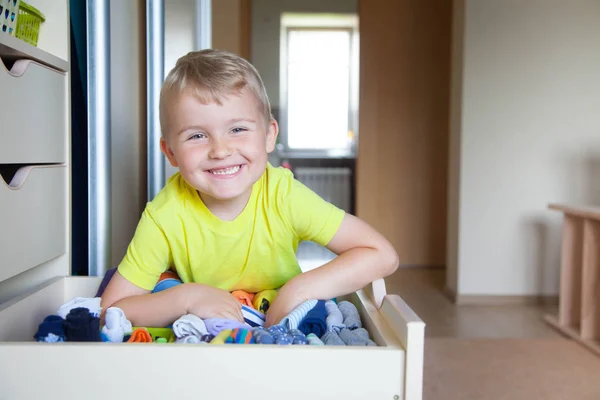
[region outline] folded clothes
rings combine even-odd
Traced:
[[[127,342],[134,343],[150,343],[152,342],[152,338],[149,332],[144,328],[140,327],[141,328],[136,328],[131,334],[131,335],[127,341]]]
[[[308,300],[301,304],[280,321],[279,325],[285,326],[288,329],[297,329],[300,323],[308,313],[308,312],[314,308],[318,301],[313,299],[314,300]]]
[[[319,337],[325,334],[327,327],[326,320],[327,316],[327,312],[324,300],[319,300],[315,306],[311,309],[301,321],[298,326],[299,331],[306,335],[310,333],[313,333]]]
[[[235,320],[226,319],[222,318],[211,318],[204,320],[204,322],[207,330],[209,334],[216,336],[222,331],[226,329],[247,328],[250,326],[246,324]]]
[[[321,338],[325,345],[332,346],[347,346],[336,331],[327,331]]]
[[[253,338],[252,331],[248,329],[243,329],[237,328],[232,330],[230,334],[225,341],[225,343],[244,344],[251,344],[255,343]]]
[[[257,327],[252,329],[252,332],[254,340],[257,344],[274,344],[275,340],[273,336],[266,330],[262,327]]]
[[[338,307],[342,314],[344,319],[343,323],[348,329],[352,330],[357,329],[362,327],[361,320],[358,311],[355,306],[351,303],[347,301],[343,301],[338,304]]]
[[[200,340],[202,336],[209,333],[206,326],[204,321],[195,315],[191,314],[186,314],[181,317],[173,323],[173,332],[177,338],[182,338],[188,336],[196,336]]]
[[[57,315],[66,320],[67,315],[75,308],[83,308],[87,309],[92,316],[99,317],[101,310],[100,301],[101,303],[101,297],[90,298],[80,297],[76,297],[71,300],[60,307],[57,312]]]
[[[73,308],[67,315],[63,324],[66,341],[76,341],[80,342],[95,341],[101,341],[100,330],[100,319],[91,313],[87,308],[80,307],[78,308]]]
[[[271,289],[267,289],[269,290],[264,290],[259,292],[254,295],[253,306],[256,310],[266,314],[270,306],[277,295],[278,294],[277,290]]]
[[[34,336],[34,339],[39,342],[64,342],[66,339],[63,325],[64,319],[57,315],[48,315],[39,326],[37,331]]]
[[[324,345],[324,342],[320,339],[316,335],[311,333],[306,336],[309,345]]]
[[[244,322],[252,328],[258,326],[264,326],[266,318],[265,314],[262,313],[252,308],[242,304],[242,313],[244,318]]]
[[[171,270],[167,270],[160,275],[158,280],[152,292],[153,293],[157,293],[166,290],[183,283],[176,272]]]
[[[349,346],[376,346],[375,342],[369,339],[369,335],[365,328],[359,328],[352,330],[346,328],[339,332],[339,337],[344,343]]]
[[[329,331],[335,331],[339,333],[345,326],[343,322],[343,316],[336,303],[332,300],[328,300],[325,304],[326,309],[327,313],[326,322],[328,332]]]
[[[226,329],[222,331],[216,336],[211,340],[210,344],[224,344],[227,339],[233,330],[231,329]]]
[[[133,332],[131,321],[128,321],[123,311],[117,307],[110,307],[106,310],[105,317],[105,324],[102,330],[102,332],[110,342],[123,342],[124,335]]]
[[[232,292],[231,291],[232,296],[238,300],[238,302],[251,308],[253,307],[253,302],[254,294],[246,292],[242,290],[236,290]]]

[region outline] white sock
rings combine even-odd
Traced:
[[[186,336],[181,338],[177,338],[174,343],[185,344],[207,344],[207,342],[201,341],[197,336],[191,335],[190,336]]]
[[[91,314],[97,317],[99,317],[101,310],[101,305],[100,307],[101,297],[89,298],[77,297],[64,304],[58,309],[57,314],[66,320],[66,317],[72,309],[82,307],[88,309]]]
[[[190,335],[195,336],[200,340],[203,335],[208,334],[208,331],[204,322],[198,317],[192,314],[186,314],[181,317],[173,323],[173,332],[177,338],[183,338]]]
[[[132,325],[130,321],[128,321],[124,313],[120,308],[116,307],[111,307],[107,309],[105,316],[105,325],[102,329],[102,333],[106,335],[110,342],[122,342],[125,334],[128,334],[132,332]]]

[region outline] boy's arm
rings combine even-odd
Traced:
[[[123,310],[128,320],[135,326],[141,326],[160,327],[167,326],[175,321],[183,315],[190,313],[202,318],[220,317],[239,321],[243,321],[243,316],[241,312],[241,305],[229,292],[205,285],[194,283],[185,283],[157,293],[152,293],[133,284],[126,279],[117,271],[111,280],[102,296],[101,305],[103,310],[111,306],[118,307]]]
[[[113,306],[121,308],[130,322],[135,326],[167,326],[181,316],[186,313],[187,309],[185,303],[183,284],[167,290],[151,295],[149,290],[141,288],[130,282],[126,279],[117,271],[107,286],[101,298],[101,305],[103,312],[108,308]]]
[[[277,323],[303,301],[310,299],[327,299],[357,291],[373,281],[391,274],[398,268],[398,256],[394,248],[383,236],[361,219],[349,214],[345,214],[342,223],[334,236],[326,247],[338,255],[335,259],[320,267],[296,276],[281,288],[277,297],[280,301],[275,301],[269,310],[267,317],[267,325]]]

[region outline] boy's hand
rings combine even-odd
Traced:
[[[186,296],[187,306],[187,313],[193,314],[203,319],[212,318],[223,318],[243,322],[244,320],[241,308],[241,303],[227,291],[207,285],[195,283],[188,283]]]
[[[294,290],[293,285],[294,278],[280,289],[276,297],[270,305],[266,315],[266,321],[265,323],[266,327],[277,324],[298,306],[307,300],[298,291]]]

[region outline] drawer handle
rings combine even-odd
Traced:
[[[36,168],[47,168],[63,166],[66,164],[35,164],[31,165],[13,164],[0,164],[0,177],[2,178],[2,182],[12,190],[18,190],[23,187],[29,175],[30,171]]]

